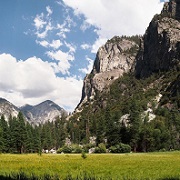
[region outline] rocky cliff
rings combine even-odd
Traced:
[[[93,101],[94,97],[99,93],[110,90],[107,88],[117,79],[125,74],[130,72],[134,74],[138,78],[145,78],[151,76],[153,73],[166,72],[172,69],[179,71],[180,67],[180,0],[170,0],[170,2],[166,2],[162,11],[160,15],[155,15],[146,31],[144,36],[142,38],[137,36],[135,37],[118,37],[116,36],[110,40],[108,40],[106,44],[99,49],[97,53],[93,68],[91,73],[85,77],[81,100],[76,110],[81,110],[82,105],[88,102]]]
[[[180,21],[179,23],[180,18],[179,13],[180,15],[180,1],[178,0],[172,0],[168,3],[165,3],[164,7],[160,15],[155,15],[153,19],[150,23],[145,34],[143,39],[144,43],[141,49],[139,50],[142,52],[140,56],[137,57],[136,68],[136,76],[141,78],[142,77],[147,77],[152,74],[161,71],[167,71],[173,68],[179,69],[180,59]]]
[[[103,46],[99,50],[96,57],[92,71],[85,79],[81,101],[76,110],[69,119],[70,137],[73,142],[82,142],[91,143],[90,139],[94,138],[96,144],[105,143],[107,147],[114,147],[120,143],[131,145],[131,150],[143,152],[175,149],[180,150],[179,132],[180,128],[180,37],[179,0],[170,0],[170,2],[165,4],[161,14],[155,15],[145,33],[144,37],[115,37],[110,40]]]
[[[100,47],[97,53],[92,72],[88,75],[86,76],[84,80],[84,84],[82,92],[82,96],[79,106],[78,104],[78,108],[87,101],[94,98],[97,92],[97,91],[101,92],[109,87],[117,78],[121,77],[125,73],[127,73],[134,70],[136,56],[139,49],[140,36],[128,37],[119,37],[115,36],[110,40],[108,40],[106,44],[104,46]]]

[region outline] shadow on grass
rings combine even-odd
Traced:
[[[57,175],[52,176],[48,174],[44,174],[42,177],[38,177],[32,174],[29,176],[28,176],[23,172],[18,172],[20,173],[15,173],[3,175],[0,175],[0,180],[98,180],[96,179],[101,180],[103,180],[103,178],[98,178],[93,175],[90,174],[90,175],[86,173],[86,172],[76,177],[74,177],[70,174],[68,174],[65,178],[61,178]],[[112,180],[111,178],[107,178],[107,180]]]
[[[162,178],[158,180],[180,180],[180,178],[178,177],[171,177],[169,178]]]
[[[48,174],[46,174],[42,177],[38,177],[32,174],[33,175],[27,176],[24,172],[20,172],[18,173],[14,173],[7,175],[9,174],[5,175],[0,175],[0,180],[106,180],[104,179],[108,180],[112,180],[113,179],[109,177],[105,178],[97,177],[94,175],[87,174],[86,172],[76,177],[72,177],[72,175],[70,174],[66,175],[68,176],[64,178],[63,179],[57,176],[58,175],[52,176]],[[170,177],[166,178],[160,178],[156,180],[180,180],[180,177]],[[131,180],[133,179],[133,180],[136,178],[122,178],[123,180]],[[119,179],[118,180],[122,179],[121,178]]]

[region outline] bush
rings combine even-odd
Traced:
[[[72,144],[72,153],[82,153],[82,149],[83,150],[78,144],[74,144],[73,146]]]
[[[102,143],[101,143],[98,145],[99,146],[95,148],[95,153],[106,153],[106,146]]]
[[[58,153],[63,153],[61,152],[66,153],[71,153],[72,152],[72,148],[69,146],[64,145],[63,147],[58,149],[57,152]]]
[[[59,154],[63,152],[63,149],[62,148],[58,148],[57,153]]]
[[[87,157],[86,153],[83,151],[82,152],[81,157],[84,159],[88,158]]]
[[[83,145],[83,149],[87,154],[89,151],[89,149],[94,148],[94,145],[90,144],[85,144],[87,145]]]
[[[114,145],[116,146],[111,146],[109,149],[111,153],[127,153],[131,152],[131,147],[127,144],[119,143],[121,144]]]

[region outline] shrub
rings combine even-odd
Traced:
[[[72,148],[69,146],[64,145],[63,147],[58,149],[57,152],[58,153],[63,153],[61,152],[66,153],[71,153],[72,152]]]
[[[59,154],[63,152],[63,149],[62,148],[58,148],[57,153]]]
[[[82,149],[78,144],[74,144],[73,146],[72,144],[72,153],[82,153]]]
[[[82,152],[81,157],[84,159],[88,158],[87,157],[86,153],[83,151]]]
[[[131,147],[127,144],[119,143],[121,144],[114,145],[116,146],[111,146],[109,149],[111,153],[129,153],[131,151]]]
[[[87,153],[90,151],[88,150],[94,147],[94,145],[90,144],[85,144],[87,145],[83,145],[83,150]]]
[[[95,148],[95,153],[106,153],[106,146],[102,143],[101,143],[98,145],[99,146]]]

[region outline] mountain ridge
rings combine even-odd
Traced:
[[[53,102],[54,101],[48,100],[44,101],[34,106],[27,104],[21,107],[17,107],[7,100],[3,98],[0,98],[0,115],[4,115],[6,120],[8,120],[11,114],[12,117],[17,117],[18,113],[21,112],[22,112],[26,120],[31,124],[37,125],[39,124],[43,124],[48,121],[54,121],[57,116],[61,117],[63,114],[66,115],[67,115],[67,111],[66,111],[62,108]]]
[[[139,36],[135,36],[129,37],[124,36],[120,37],[116,36],[106,42],[106,44],[99,48],[95,60],[93,68],[90,74],[86,75],[84,80],[82,92],[82,96],[80,102],[74,112],[82,110],[82,105],[89,101],[93,101],[93,100],[97,93],[108,90],[109,86],[118,78],[122,76],[126,73],[132,73],[138,78],[145,78],[150,76],[154,73],[163,72],[168,71],[174,68],[178,71],[180,70],[180,31],[180,26],[179,19],[177,15],[178,10],[176,10],[180,8],[180,0],[171,0],[165,3],[163,9],[159,15],[155,15],[148,27],[143,37]]]

